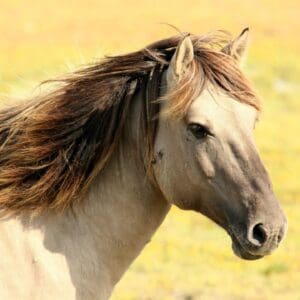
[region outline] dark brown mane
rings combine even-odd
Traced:
[[[160,97],[161,75],[167,67],[182,36],[175,36],[152,44],[143,50],[125,55],[107,58],[103,61],[80,70],[68,77],[58,80],[60,87],[44,96],[0,112],[0,207],[4,212],[17,213],[25,210],[39,212],[47,208],[58,210],[62,210],[83,197],[93,179],[105,166],[117,144],[125,122],[131,100],[137,91],[144,91],[144,106],[141,130],[145,131],[150,155],[157,123],[154,117],[159,112],[159,105],[156,100]],[[216,49],[218,45],[223,43],[223,39],[209,34],[208,36],[191,36],[194,45],[195,59],[191,67],[191,71],[187,73],[176,90],[165,96],[170,102],[168,114],[176,118],[183,117],[192,100],[199,95],[207,81],[218,87],[239,101],[252,105],[258,109],[259,105],[255,94],[232,58]]]

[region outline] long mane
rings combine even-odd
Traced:
[[[81,200],[95,177],[108,162],[119,141],[128,114],[131,101],[138,91],[143,91],[143,105],[141,130],[145,133],[150,160],[158,120],[155,118],[160,108],[157,99],[161,96],[171,102],[167,113],[173,118],[182,118],[194,98],[199,95],[207,81],[218,87],[239,101],[249,104],[259,109],[259,103],[256,95],[232,58],[218,50],[220,46],[229,40],[223,35],[191,36],[194,47],[195,57],[194,61],[177,88],[168,95],[161,95],[161,76],[168,66],[178,44],[182,40],[183,36],[176,36],[156,42],[139,51],[124,55],[106,58],[101,62],[86,67],[64,78],[54,81],[60,85],[54,91],[24,103],[0,111],[0,209],[5,212],[17,214],[24,210],[36,213],[49,209],[60,211]]]

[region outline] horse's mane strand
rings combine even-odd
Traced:
[[[55,90],[19,105],[0,111],[0,209],[6,213],[17,214],[25,210],[36,213],[49,209],[60,211],[81,199],[97,174],[102,170],[109,160],[120,138],[128,114],[131,101],[138,91],[144,91],[144,105],[141,128],[145,133],[149,159],[151,159],[153,143],[155,136],[159,106],[156,100],[160,97],[162,73],[168,66],[175,51],[184,36],[176,36],[153,43],[140,51],[129,54],[106,58],[101,62],[86,67],[62,79],[54,80],[60,84]],[[171,117],[182,118],[193,99],[200,94],[207,81],[220,88],[231,96],[258,109],[259,105],[256,95],[232,58],[216,49],[229,40],[224,34],[197,36],[191,35],[196,57],[178,87],[162,98],[170,100],[166,113]]]

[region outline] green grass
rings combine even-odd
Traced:
[[[256,132],[258,146],[273,181],[275,191],[288,217],[289,227],[287,238],[273,255],[262,260],[249,262],[240,260],[232,254],[229,237],[221,229],[199,214],[173,209],[151,242],[134,263],[118,285],[113,296],[113,300],[134,299],[282,299],[300,299],[300,184],[299,180],[300,168],[300,58],[299,19],[300,4],[298,0],[286,1],[275,0],[229,1],[208,0],[200,1],[102,1],[93,0],[65,2],[56,0],[26,1],[0,0],[0,92],[11,96],[28,95],[39,81],[58,75],[105,54],[119,53],[137,49],[157,39],[174,34],[173,30],[158,22],[168,22],[186,30],[201,34],[212,29],[227,29],[237,34],[244,26],[251,26],[252,44],[245,70],[264,100],[264,108]]]

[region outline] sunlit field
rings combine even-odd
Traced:
[[[230,240],[226,233],[204,217],[192,212],[183,212],[174,207],[154,237],[134,263],[115,289],[112,300],[139,299],[286,299],[300,299],[300,100],[300,0],[253,0],[237,1],[233,0],[139,1],[104,1],[100,0],[70,1],[46,0],[34,1],[0,0],[0,90],[2,98],[13,97],[28,97],[40,81],[60,75],[109,54],[118,54],[138,49],[156,40],[175,34],[174,29],[161,23],[171,23],[182,30],[200,34],[216,29],[225,29],[236,35],[245,27],[250,26],[251,42],[245,71],[264,100],[264,107],[256,131],[258,146],[273,181],[275,191],[288,217],[289,223],[288,235],[278,250],[271,256],[258,261],[241,261],[232,253]]]

